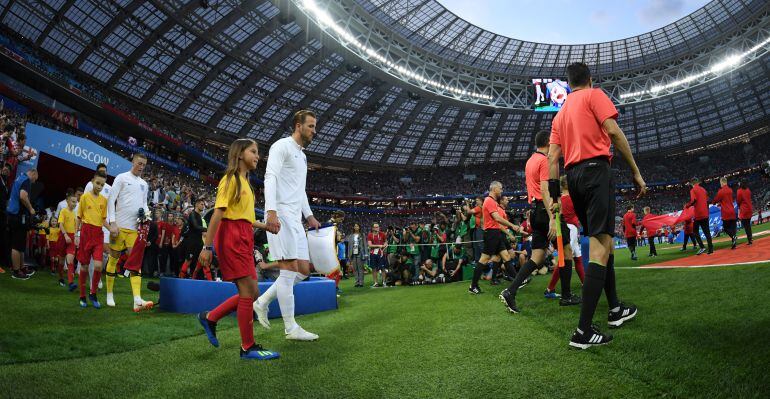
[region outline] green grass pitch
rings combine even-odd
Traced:
[[[538,277],[517,296],[523,314],[508,314],[496,296],[502,288],[482,283],[483,295],[470,296],[465,282],[448,285],[378,289],[352,288],[352,280],[343,281],[339,310],[298,317],[299,323],[322,338],[313,343],[286,342],[280,319],[274,320],[271,331],[255,326],[256,339],[267,348],[281,352],[282,359],[267,362],[243,361],[238,358],[239,335],[234,316],[224,319],[219,326],[220,348],[210,346],[193,315],[168,314],[157,310],[142,315],[131,312],[128,279],[116,280],[117,309],[79,309],[76,294],[57,286],[55,278],[42,271],[28,281],[13,281],[8,274],[0,276],[0,398],[103,398],[242,397],[296,398],[464,398],[541,397],[545,398],[722,397],[728,398],[764,397],[770,384],[770,290],[770,264],[695,269],[641,270],[627,267],[681,257],[680,251],[661,244],[658,259],[646,258],[647,247],[639,248],[640,260],[632,263],[626,250],[616,254],[618,290],[622,300],[638,305],[639,316],[613,333],[616,339],[607,346],[581,351],[568,349],[567,342],[577,322],[579,307],[560,308],[556,301],[543,299],[547,276]],[[594,320],[606,331],[607,302],[603,297]],[[158,295],[144,290],[145,299],[156,300]],[[573,288],[579,291],[579,281],[573,273]]]

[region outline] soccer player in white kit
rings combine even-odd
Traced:
[[[114,180],[108,201],[108,213],[107,220],[110,225],[110,254],[106,269],[106,300],[108,306],[114,307],[113,287],[116,274],[116,266],[121,253],[124,249],[130,255],[138,236],[138,213],[140,208],[144,209],[145,215],[150,215],[147,203],[148,191],[148,185],[141,177],[147,162],[146,156],[138,152],[132,156],[132,167],[130,171],[119,174]],[[137,312],[153,308],[153,302],[144,301],[140,296],[141,288],[141,273],[132,271],[130,277],[130,282],[134,299],[133,311]]]
[[[285,327],[286,339],[292,340],[309,341],[318,339],[318,335],[306,331],[295,322],[294,315],[295,306],[293,286],[307,277],[310,273],[307,237],[301,221],[304,215],[310,228],[320,228],[320,224],[313,215],[305,192],[307,171],[307,159],[302,150],[310,144],[315,134],[316,116],[312,111],[302,110],[295,113],[293,120],[294,131],[290,136],[277,141],[270,147],[264,181],[265,206],[268,244],[271,256],[279,262],[280,274],[272,286],[255,301],[253,307],[262,326],[266,328],[271,327],[267,317],[269,303],[277,297]]]

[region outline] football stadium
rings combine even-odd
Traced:
[[[501,0],[0,0],[0,373],[0,398],[147,398],[222,397],[336,398],[667,397],[760,398],[770,385],[770,95],[770,2],[763,0],[514,1]]]

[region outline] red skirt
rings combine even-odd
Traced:
[[[214,242],[215,250],[223,280],[228,281],[233,281],[245,277],[257,279],[254,258],[254,234],[252,224],[244,220],[238,220],[222,219],[215,235]]]

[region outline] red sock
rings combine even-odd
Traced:
[[[58,273],[59,279],[63,279],[64,275],[63,274],[63,264],[60,262],[56,262],[56,268]]]
[[[575,268],[582,283],[584,282],[584,274],[585,274],[583,265],[582,261],[582,257],[577,257],[573,258]]]
[[[556,283],[558,282],[559,278],[559,268],[560,267],[556,266],[553,271],[550,282],[549,281],[548,290],[550,291],[554,291]]]
[[[208,313],[207,319],[210,321],[215,322],[219,321],[223,317],[236,310],[239,304],[239,295],[236,294],[226,300],[214,309]],[[249,315],[252,317],[252,313],[250,311]],[[249,306],[251,307],[253,302],[251,302]]]
[[[52,258],[49,258],[49,262],[50,270],[52,273],[55,271],[55,266],[54,262]]]
[[[327,278],[331,279],[335,281],[335,286],[337,286],[338,288],[341,278],[341,273],[338,269],[327,276]]]
[[[203,272],[205,276],[208,281],[212,281],[212,276],[211,272],[210,267],[203,267]]]
[[[80,270],[78,283],[80,290],[80,295],[81,297],[85,297],[86,293],[86,287],[85,283],[88,278],[88,267],[84,265],[82,265]]]
[[[253,298],[247,297],[239,297],[237,305],[237,317],[242,343],[242,348],[247,349],[254,345],[253,320]]]
[[[71,284],[74,282],[74,272],[75,270],[74,263],[68,263],[68,268],[67,273],[68,279],[68,283]]]
[[[191,276],[192,279],[196,279],[196,277],[201,269],[201,265],[199,264],[197,264],[192,273]]]
[[[98,284],[100,280],[102,271],[100,270],[94,270],[94,272],[92,278],[90,290],[90,293],[94,295],[97,293],[98,288]]]
[[[189,261],[187,260],[185,260],[182,265],[181,270],[179,277],[181,278],[185,278],[188,271],[189,265]]]

